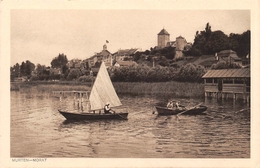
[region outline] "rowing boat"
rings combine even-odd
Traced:
[[[204,113],[207,109],[207,107],[202,105],[196,107],[186,110],[188,109],[182,108],[177,109],[175,108],[176,109],[166,108],[168,107],[155,106],[155,107],[157,111],[158,115],[176,115],[183,112],[186,112],[182,114],[185,115],[202,115],[206,113]]]

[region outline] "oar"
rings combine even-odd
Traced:
[[[177,114],[176,116],[178,117],[180,115],[187,112],[188,111],[202,104],[202,103],[199,104],[189,109]]]
[[[116,114],[122,118],[122,119],[126,120],[128,119],[122,116],[118,113],[114,113]]]
[[[128,119],[124,117],[118,113],[115,112],[115,111],[111,109],[112,113],[113,111],[115,115],[116,114],[122,118],[122,119],[126,120]]]
[[[235,112],[235,113],[242,112],[248,110],[250,110],[250,108],[246,108],[241,110]]]

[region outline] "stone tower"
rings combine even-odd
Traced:
[[[166,47],[167,42],[171,41],[170,40],[170,34],[163,28],[158,34],[158,45],[156,45],[160,48],[162,48]]]
[[[184,37],[180,36],[176,38],[176,49],[183,51],[185,46],[187,43]]]
[[[183,51],[186,44],[187,44],[186,39],[181,36],[180,36],[176,38],[176,48],[175,52],[176,50],[175,59],[183,57],[183,52],[181,51]]]

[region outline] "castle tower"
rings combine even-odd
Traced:
[[[183,51],[185,46],[187,43],[184,37],[180,36],[176,38],[176,49]]]
[[[184,37],[180,36],[176,38],[176,46],[175,55],[175,59],[180,58],[184,56],[182,51],[183,51],[185,46],[187,43],[186,39]]]
[[[158,45],[157,46],[161,48],[167,47],[166,46],[167,42],[171,41],[170,40],[170,34],[163,28],[158,34]]]

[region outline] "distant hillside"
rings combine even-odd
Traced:
[[[197,65],[201,65],[205,67],[209,67],[213,64],[217,62],[214,55],[210,55],[196,56],[190,56],[186,57],[186,56],[180,59],[172,60],[173,59],[168,59],[164,56],[149,55],[145,55],[143,54],[140,59],[136,61],[139,64],[143,64],[147,65],[151,67],[154,65],[155,66],[157,65],[166,66],[178,68],[189,63],[192,63]]]

